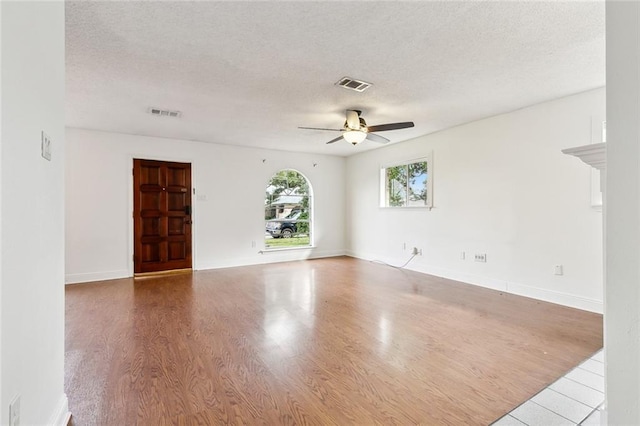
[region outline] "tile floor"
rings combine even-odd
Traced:
[[[602,349],[590,358],[558,380],[512,411],[495,422],[492,426],[548,426],[563,425],[574,426],[578,425],[591,426],[601,426],[602,407],[604,402],[604,362]]]

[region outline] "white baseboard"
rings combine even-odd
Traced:
[[[518,283],[486,277],[429,265],[420,264],[412,265],[410,262],[405,268],[410,270],[483,287],[544,301],[583,310],[601,314],[603,313],[603,302],[598,300],[586,298],[581,296],[540,288]],[[374,258],[374,256],[348,251],[346,255],[365,260],[369,260]],[[384,261],[394,265],[401,264],[399,259],[386,260],[382,259]]]
[[[206,262],[198,263],[194,262],[194,270],[202,270],[254,265],[319,258],[341,256],[346,254],[346,250],[319,250],[315,248],[301,248],[299,249],[266,251],[262,254],[258,254],[252,257],[238,258],[219,259],[215,262]],[[65,275],[65,284],[72,284],[126,278],[131,277],[130,271],[126,270],[115,270],[112,271],[71,274]]]
[[[596,313],[603,314],[603,302],[597,300],[575,295],[544,289],[542,289],[518,283],[507,283],[507,292],[532,298],[546,301]]]
[[[315,259],[329,257],[342,256],[346,254],[345,250],[319,250],[312,248],[301,248],[295,249],[266,251],[254,257],[239,258],[221,259],[214,263],[210,262],[198,264],[194,269],[199,270],[218,269],[232,267],[245,266],[303,260],[310,259]]]
[[[90,273],[68,274],[65,277],[65,284],[71,284],[98,281],[108,280],[113,279],[125,278],[130,277],[129,270],[116,270],[114,271],[96,272]]]
[[[71,417],[71,413],[68,408],[68,400],[66,394],[63,394],[61,397],[56,409],[52,415],[49,423],[47,424],[54,426],[67,426],[68,423]]]
[[[586,298],[581,296],[544,289],[523,284],[496,279],[429,265],[408,263],[406,269],[496,290],[597,313],[603,313],[603,302],[598,300]],[[215,269],[273,263],[347,255],[348,256],[365,260],[375,260],[398,266],[403,264],[407,259],[376,258],[374,254],[364,253],[358,253],[348,250],[319,250],[312,248],[266,252],[255,257],[222,259],[214,263],[205,263],[197,266],[197,270]],[[74,274],[66,274],[66,283],[69,284],[123,278],[129,277],[129,270],[118,270],[105,272]]]
[[[374,254],[368,253],[356,252],[349,250],[347,250],[344,255],[355,258],[376,263],[381,263],[386,264],[390,266],[398,267],[404,264],[408,260],[405,258],[395,258],[380,256]]]
[[[408,265],[407,268],[416,271],[465,283],[505,292],[509,292],[507,282],[505,281],[491,278],[448,269],[431,266],[420,265],[415,267]]]
[[[332,257],[345,256],[347,251],[343,250],[318,250],[313,252],[313,254],[311,258],[317,259],[318,258],[323,258]]]

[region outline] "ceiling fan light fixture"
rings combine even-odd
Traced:
[[[343,135],[344,139],[353,145],[356,145],[360,143],[366,139],[367,135],[367,133],[361,130],[348,130],[343,133]]]
[[[368,126],[361,114],[360,110],[351,109],[346,111],[346,119],[342,128],[343,129],[329,128],[305,127],[299,127],[300,129],[323,130],[341,132],[341,135],[325,143],[332,144],[343,139],[355,146],[362,142],[366,139],[372,142],[380,143],[384,144],[390,142],[390,140],[375,133],[378,132],[403,129],[414,127],[414,122],[403,122],[383,124],[382,125]]]

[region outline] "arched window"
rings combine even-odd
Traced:
[[[311,246],[312,241],[311,236],[312,226],[311,220],[312,214],[311,185],[305,176],[294,170],[281,170],[272,176],[266,188],[265,203],[265,248],[270,249]]]

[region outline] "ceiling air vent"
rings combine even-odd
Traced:
[[[360,80],[353,79],[349,77],[344,77],[339,80],[335,85],[358,92],[362,92],[372,86],[372,83],[365,82]]]
[[[179,111],[165,110],[159,108],[151,107],[148,110],[149,113],[156,116],[169,117],[179,118],[183,114]]]

